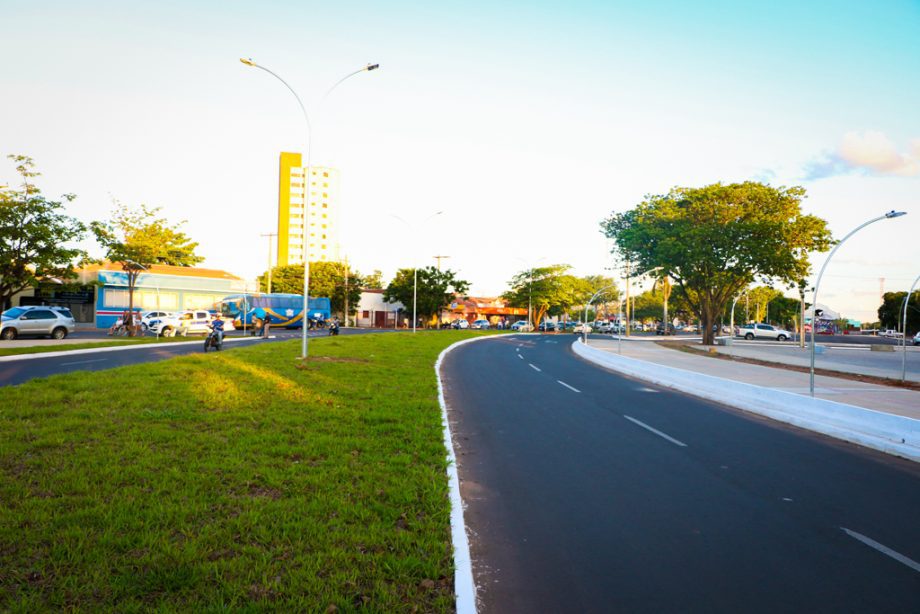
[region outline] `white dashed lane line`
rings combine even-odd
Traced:
[[[681,447],[687,447],[687,444],[675,439],[664,433],[638,420],[627,415],[624,415],[624,418],[645,429]]]
[[[542,372],[540,368],[531,363],[528,363],[530,367],[537,371],[538,372]]]
[[[573,391],[573,392],[580,393],[581,391],[564,382],[560,380],[557,380],[557,384],[558,383],[567,388]]]
[[[920,572],[920,563],[913,560],[862,534],[850,530],[844,527],[839,527],[850,536],[868,546],[894,559],[915,571]]]

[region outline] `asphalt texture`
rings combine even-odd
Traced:
[[[573,336],[507,336],[465,345],[448,354],[441,369],[453,429],[480,612],[856,612],[920,612],[920,467],[905,461],[623,377],[581,361],[568,349]]]
[[[0,362],[0,386],[21,384],[32,379],[77,371],[99,371],[129,365],[154,362],[188,354],[203,352],[204,338],[203,334],[199,340],[165,347],[143,344],[117,351],[83,352],[71,355],[43,357],[32,355],[27,359]],[[263,339],[256,337],[246,337],[241,341],[224,342],[223,351],[229,351],[255,343],[271,343],[301,338],[301,332],[297,330],[275,329],[270,334],[275,338]],[[340,329],[340,335],[362,334],[383,331],[368,329]],[[328,336],[327,329],[309,333],[309,338]],[[60,351],[68,351],[67,345],[61,345]],[[98,338],[87,335],[87,340]],[[230,333],[228,337],[241,335]]]

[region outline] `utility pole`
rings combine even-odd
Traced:
[[[441,269],[441,260],[444,259],[450,258],[450,256],[442,255],[437,255],[433,257],[433,258],[437,260],[437,267],[439,272]]]
[[[272,250],[273,238],[278,236],[277,233],[268,233],[259,235],[262,237],[268,237],[269,241],[268,260],[268,276],[267,280],[266,293],[271,293],[272,277]]]
[[[631,284],[630,279],[630,262],[627,258],[626,263],[626,297],[625,301],[626,307],[626,322],[625,335],[630,337],[630,325],[631,321],[630,314],[630,288]]]
[[[348,304],[349,296],[348,285],[349,271],[349,267],[347,257],[346,257],[344,262],[345,268],[345,298],[344,296],[345,312],[344,316],[345,322],[345,327],[348,328],[349,306],[349,302]]]

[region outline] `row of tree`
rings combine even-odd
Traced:
[[[158,216],[160,210],[142,205],[133,209],[116,202],[112,220],[85,223],[65,213],[65,204],[77,198],[72,194],[63,194],[60,201],[46,198],[35,184],[35,178],[40,176],[31,157],[20,155],[10,155],[21,178],[21,187],[0,187],[0,307],[8,307],[12,296],[30,287],[38,287],[43,283],[67,285],[76,280],[76,268],[94,262],[85,250],[77,246],[90,233],[102,247],[105,259],[121,263],[128,274],[130,305],[133,309],[133,290],[138,274],[153,264],[191,266],[203,260],[194,253],[198,245],[179,230],[183,222],[172,225]]]

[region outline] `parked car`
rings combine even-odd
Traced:
[[[920,332],[919,332],[913,337],[912,341],[912,345],[916,346],[920,345]]]
[[[591,325],[586,323],[581,323],[579,322],[574,325],[573,329],[573,333],[576,334],[591,333],[592,329]]]
[[[684,332],[690,333],[694,333],[698,332],[698,328],[697,325],[693,324],[688,324],[684,326],[680,329]]]
[[[148,332],[168,337],[178,334],[184,336],[190,334],[207,334],[210,330],[209,326],[213,318],[212,314],[204,310],[186,310],[157,319],[151,320],[148,324]],[[224,331],[234,330],[233,324],[228,319],[224,319]]]
[[[458,319],[451,322],[451,327],[455,329],[466,329],[470,328],[470,323],[465,319]]]
[[[904,335],[901,332],[893,329],[884,329],[886,330],[881,330],[878,334],[879,337],[892,338],[900,338]]]
[[[551,322],[547,322],[543,321],[538,327],[539,332],[554,332],[557,328],[555,323]]]
[[[146,332],[148,329],[152,321],[165,318],[174,315],[173,312],[159,311],[149,311],[142,314],[141,321],[141,329]]]
[[[515,331],[520,332],[528,332],[532,331],[532,328],[526,320],[520,320],[512,324],[510,328]]]
[[[603,320],[598,320],[593,323],[592,327],[595,331],[599,333],[609,333],[611,329],[611,322]]]
[[[488,320],[483,319],[479,319],[474,321],[469,328],[477,329],[486,330],[490,328],[490,324]]]
[[[669,323],[666,327],[665,324],[661,323],[656,326],[656,335],[671,335],[675,334],[675,329],[674,325]]]
[[[14,307],[0,314],[0,337],[4,340],[13,340],[20,336],[49,336],[54,339],[63,339],[75,330],[75,321],[72,313],[68,308],[52,306],[24,306],[22,307]]]
[[[757,323],[759,324],[749,324],[740,326],[737,335],[743,337],[748,340],[752,340],[756,338],[773,339],[780,341],[784,341],[792,337],[792,333],[783,329],[778,328],[771,325]]]

